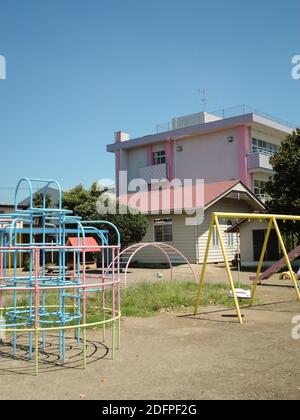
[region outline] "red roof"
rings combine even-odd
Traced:
[[[13,219],[0,219],[0,226],[1,228],[5,227],[13,221]]]
[[[213,183],[205,184],[204,186],[204,190],[205,204],[204,202],[205,207],[209,204],[214,201],[219,197],[221,196],[234,187],[240,182],[236,180],[232,180],[234,181],[229,181]]]
[[[133,194],[125,195],[119,197],[119,202],[124,205],[131,207],[136,208],[143,213],[149,214],[171,210],[192,209],[204,207],[205,208],[210,204],[228,192],[238,184],[241,182],[237,180],[229,181],[204,184],[204,188],[200,185],[196,185],[155,191],[144,191]]]
[[[83,246],[91,248],[91,249],[88,250],[88,252],[98,252],[100,251],[99,246],[95,238],[91,237],[85,237],[85,243],[81,237],[78,241],[78,238],[76,237],[69,237],[66,245],[68,246],[75,247],[83,247]]]

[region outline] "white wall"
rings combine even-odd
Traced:
[[[165,149],[165,143],[161,143],[159,144],[154,144],[152,148],[152,151],[155,152],[165,151],[166,147]]]
[[[173,219],[173,242],[168,244],[180,250],[190,262],[196,262],[196,240],[197,236],[196,231],[196,227],[187,226],[185,225],[186,215],[171,215],[165,217]],[[135,260],[140,263],[151,264],[167,263],[166,257],[160,252],[149,247],[138,254]],[[163,216],[148,216],[149,224],[147,232],[142,242],[152,243],[155,241],[154,232],[154,219],[165,218]]]
[[[269,181],[270,175],[269,175],[265,173],[262,173],[258,172],[253,174],[253,181],[256,180],[260,181],[267,182]]]
[[[203,262],[207,241],[212,212],[247,212],[252,211],[246,202],[232,199],[223,199],[206,211],[204,222],[201,226],[196,227],[186,226],[185,221],[187,216],[183,215],[172,215],[167,217],[173,219],[173,242],[169,244],[179,249],[191,263]],[[166,258],[157,250],[150,248],[143,251],[136,256],[135,261],[140,263],[151,264],[162,263],[166,262]],[[223,262],[223,257],[221,247],[215,247],[211,246],[209,256],[209,263],[214,263]],[[164,216],[149,216],[149,225],[147,233],[142,242],[154,242],[154,220]],[[233,246],[227,246],[227,234],[224,233],[224,240],[226,245],[228,258],[232,261],[238,249],[237,236],[234,234],[234,242]],[[222,231],[224,232],[228,228],[227,221],[220,221]]]
[[[234,129],[203,136],[195,137],[175,142],[174,149],[174,164],[175,178],[184,179],[205,179],[205,182],[215,182],[236,179],[240,178],[238,154],[238,142]],[[234,137],[234,143],[228,143],[228,137]],[[183,152],[177,152],[176,150],[177,146],[182,146]]]
[[[198,229],[198,238],[199,260],[200,263],[203,263],[208,237],[209,229],[213,212],[247,212],[252,211],[248,205],[245,201],[240,201],[232,199],[227,199],[225,198],[210,208],[206,213],[204,222]],[[228,219],[226,220],[220,220],[220,225],[225,245],[226,245],[227,255],[230,260],[233,260],[236,253],[238,249],[238,243],[237,236],[238,235],[234,234],[234,246],[228,246],[227,241],[227,234],[224,233],[229,227],[227,223],[230,220],[235,221],[232,219]],[[223,262],[224,260],[221,248],[220,246],[214,247],[211,242],[208,262],[211,263]]]
[[[252,137],[266,142],[280,146],[282,141],[284,140],[284,136],[282,137],[276,137],[266,131],[260,131],[253,129],[251,131]]]
[[[139,169],[142,168],[146,167],[148,163],[147,160],[147,149],[148,148],[144,147],[142,148],[138,148],[128,151],[127,161],[128,163],[128,180],[129,182],[133,179],[139,178]]]

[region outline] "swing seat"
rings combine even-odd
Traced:
[[[251,298],[251,290],[237,289],[235,289],[236,294],[238,299],[245,299],[250,300]],[[231,290],[229,293],[229,299],[233,299],[233,293]]]

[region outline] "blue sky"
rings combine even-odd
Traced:
[[[93,180],[114,176],[114,159],[106,150],[106,144],[113,142],[113,131],[122,130],[129,131],[133,137],[155,131],[156,124],[166,122],[173,117],[201,111],[202,105],[197,90],[204,87],[208,93],[208,111],[245,103],[300,125],[300,82],[291,78],[291,57],[300,53],[300,0],[242,2],[238,0],[217,0],[209,2],[196,0],[0,0],[0,54],[5,56],[7,63],[7,81],[0,80],[0,143],[1,147],[0,186],[0,202],[9,200],[10,191],[1,189],[13,187],[20,177],[27,176],[58,179],[66,189],[81,182],[88,186]]]

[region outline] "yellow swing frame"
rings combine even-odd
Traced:
[[[201,294],[204,284],[205,276],[207,268],[209,252],[211,244],[214,228],[216,228],[220,243],[228,277],[236,309],[238,319],[241,325],[244,323],[236,291],[232,273],[225,245],[220,226],[219,219],[232,219],[241,220],[245,219],[249,221],[254,220],[268,220],[268,226],[257,270],[256,276],[251,293],[251,298],[249,306],[253,306],[256,290],[258,285],[269,240],[272,227],[274,227],[277,234],[284,257],[295,289],[298,301],[300,302],[300,291],[298,287],[297,280],[293,270],[283,238],[278,225],[277,221],[300,221],[300,216],[288,216],[280,215],[260,214],[224,213],[214,212],[212,216],[208,237],[204,261],[196,298],[194,315],[197,315],[200,304]]]

